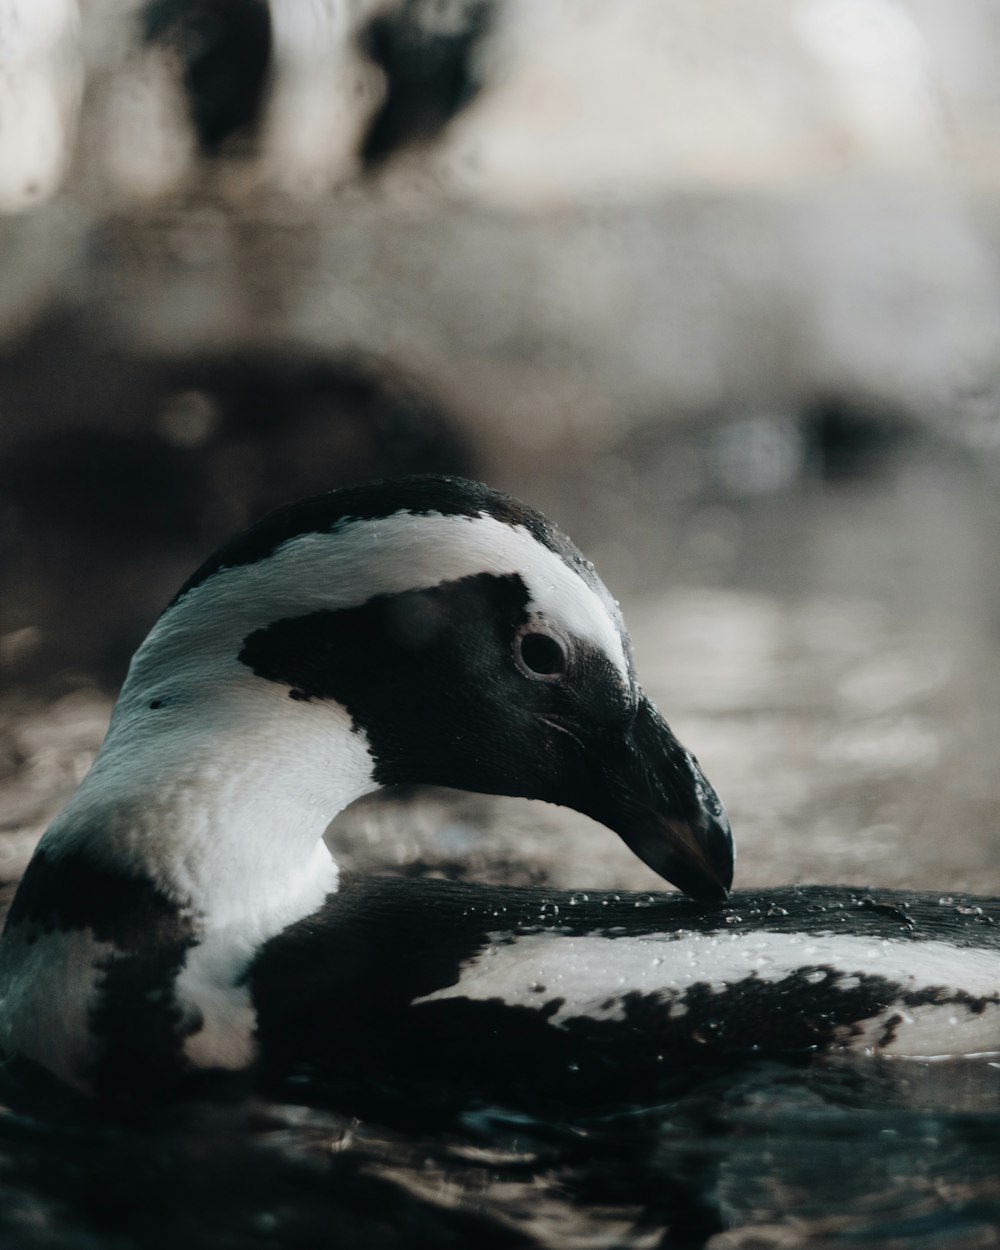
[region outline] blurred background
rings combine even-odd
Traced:
[[[0,875],[12,877],[91,761],[130,654],[184,576],[226,535],[287,499],[376,476],[431,470],[481,477],[548,512],[594,560],[631,623],[642,680],[727,801],[739,844],[738,884],[834,881],[1000,893],[996,830],[1000,718],[1000,10],[980,0],[291,0],[0,0]],[[434,792],[360,804],[331,831],[342,858],[357,866],[505,880],[657,888],[657,880],[610,835],[573,814],[526,803]]]

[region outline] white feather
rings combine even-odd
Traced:
[[[881,940],[842,934],[809,935],[763,932],[655,935],[637,937],[571,936],[550,932],[525,935],[509,943],[498,942],[463,964],[458,982],[416,1001],[422,1003],[461,997],[477,1001],[498,1000],[509,1005],[541,1010],[555,998],[563,1001],[548,1022],[557,1027],[574,1017],[587,1016],[605,1020],[624,1020],[626,993],[657,994],[677,1012],[684,1012],[683,994],[695,984],[705,984],[713,994],[751,978],[773,984],[804,968],[822,981],[821,969],[830,968],[843,979],[831,981],[829,993],[833,1003],[838,989],[851,990],[853,977],[876,975],[900,986],[900,995],[939,987],[951,996],[962,990],[972,999],[989,1000],[980,1011],[956,1002],[908,1008],[900,1001],[867,1022],[859,1036],[844,1032],[841,1041],[853,1048],[878,1049],[884,1054],[912,1056],[958,1054],[1000,1049],[1000,952],[962,949],[940,941]],[[890,1017],[901,1016],[890,1043],[880,1046],[880,1038]],[[798,1005],[790,999],[786,1008],[793,1013]]]

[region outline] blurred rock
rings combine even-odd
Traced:
[[[0,437],[0,596],[3,636],[15,641],[30,630],[31,645],[0,646],[0,684],[24,684],[48,675],[77,671],[114,686],[121,679],[129,656],[164,603],[194,565],[221,540],[281,503],[358,480],[424,471],[471,473],[474,465],[453,420],[416,385],[373,360],[328,359],[299,353],[207,355],[167,363],[126,356],[112,341],[90,341],[73,320],[55,319],[12,354],[0,374],[0,407],[12,415]],[[54,373],[42,364],[63,348],[62,368]]]
[[[462,416],[491,473],[517,472],[539,454],[592,456],[641,415],[714,417],[737,403],[743,411],[794,411],[820,394],[850,393],[984,448],[995,442],[1000,321],[997,102],[984,49],[1000,47],[1000,31],[985,0],[940,9],[900,0],[763,0],[750,12],[733,0],[709,10],[692,0],[631,0],[613,7],[521,0],[494,9],[482,0],[359,0],[351,6],[199,0],[94,0],[78,30],[70,0],[47,0],[34,43],[6,51],[20,65],[80,60],[88,75],[73,167],[46,191],[82,230],[81,246],[66,251],[57,215],[35,228],[52,249],[12,245],[2,254],[12,330],[39,316],[41,293],[72,301],[139,355],[255,350],[262,341],[317,351],[374,353],[417,377]],[[377,178],[352,176],[378,157]]]
[[[469,104],[481,85],[476,64],[476,54],[495,21],[497,0],[406,0],[377,14],[361,32],[359,45],[384,74],[386,86],[383,102],[370,123],[360,151],[367,166],[384,163],[396,150],[416,140],[430,141],[439,135],[453,117]]]
[[[148,42],[158,42],[171,49],[180,64],[191,118],[203,152],[213,155],[230,136],[252,129],[260,116],[271,57],[271,26],[267,0],[149,0],[144,11],[144,36]]]
[[[5,0],[0,9],[0,129],[0,214],[25,211],[45,202],[58,191],[72,159],[83,83],[82,41],[77,0]]]

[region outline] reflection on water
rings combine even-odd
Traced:
[[[679,1094],[655,1106],[616,1106],[583,1115],[541,1104],[534,1115],[499,1106],[469,1105],[445,1117],[431,1100],[370,1117],[362,1093],[326,1107],[322,1086],[302,1081],[268,1099],[201,1101],[119,1120],[74,1107],[6,1106],[0,1116],[0,1240],[7,1250],[94,1247],[426,1247],[669,1247],[754,1248],[907,1246],[930,1250],[991,1246],[1000,1217],[1000,1137],[995,1130],[1000,1064],[986,1059],[943,1065],[865,1061],[797,1067],[761,1062],[722,1072],[678,1075]]]

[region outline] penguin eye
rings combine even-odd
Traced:
[[[566,670],[568,661],[566,648],[559,638],[550,633],[540,632],[536,627],[517,634],[514,643],[515,660],[522,673],[529,678],[545,680],[556,680],[562,677]]]

